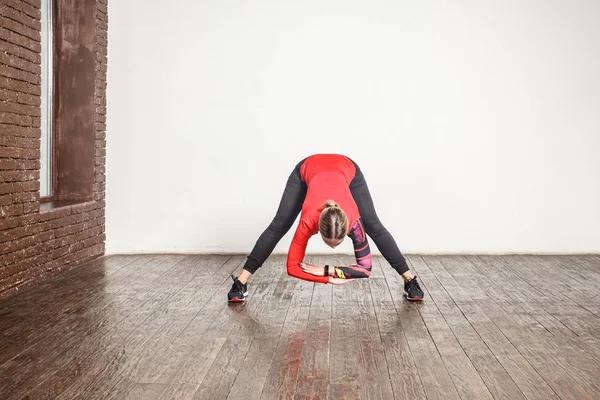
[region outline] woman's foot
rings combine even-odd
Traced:
[[[248,294],[247,288],[247,284],[242,284],[239,279],[231,275],[234,282],[228,294],[228,302],[243,302]]]
[[[404,283],[404,294],[408,300],[415,301],[420,301],[424,298],[424,294],[417,280],[417,276],[413,276],[412,278]]]

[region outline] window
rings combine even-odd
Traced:
[[[41,0],[41,98],[40,189],[40,201],[58,204],[65,201],[90,201],[94,194],[95,164],[95,128],[96,28],[96,1],[50,0]]]
[[[40,197],[45,198],[50,198],[54,195],[53,174],[53,108],[53,79],[54,75],[53,62],[53,36],[52,0],[42,0],[41,3],[41,141],[40,146],[41,158],[40,181]]]

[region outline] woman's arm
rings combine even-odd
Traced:
[[[361,220],[360,219],[355,222],[350,231],[349,236],[352,239],[356,261],[356,264],[345,266],[333,266],[333,276],[337,278],[343,279],[366,278],[370,277],[372,266],[372,257],[367,237]]]
[[[289,275],[304,280],[322,283],[328,283],[330,277],[313,275],[304,271],[301,267],[302,262],[305,255],[308,240],[311,236],[308,228],[304,222],[301,219],[296,230],[289,249],[287,260],[287,270]]]
[[[348,280],[358,278],[366,278],[370,277],[372,266],[372,257],[368,241],[361,221],[359,219],[353,226],[348,236],[352,239],[356,260],[356,264],[345,266],[330,266],[329,270],[330,284],[334,279],[336,283],[344,280]],[[322,276],[325,274],[324,267],[308,264],[302,264],[301,267],[306,273],[318,276]]]

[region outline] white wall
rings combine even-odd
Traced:
[[[107,252],[247,252],[274,215],[288,174],[299,159],[311,153],[332,152],[349,154],[363,167],[380,216],[404,252],[600,252],[600,1],[461,1],[453,2],[373,0],[369,2],[341,0],[297,1],[153,1],[111,1],[109,9]],[[311,252],[330,251],[315,236],[308,247]],[[294,227],[275,250],[286,252]],[[348,252],[349,242],[340,249]]]

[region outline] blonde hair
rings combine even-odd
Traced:
[[[345,213],[334,200],[329,200],[322,206],[323,208],[319,220],[319,231],[326,239],[342,239],[346,236],[348,229],[348,219]]]

